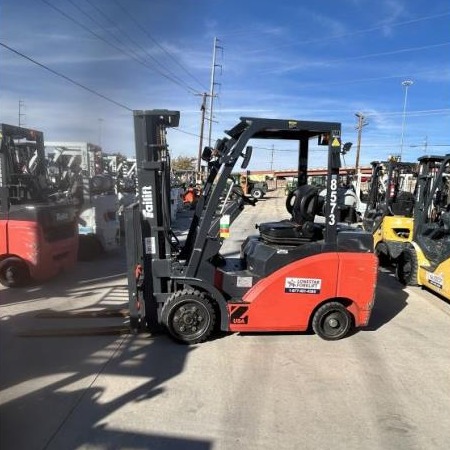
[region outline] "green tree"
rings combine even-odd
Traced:
[[[196,165],[197,159],[194,157],[192,157],[180,155],[173,159],[172,158],[171,164],[173,172],[174,171],[193,171],[196,169]]]

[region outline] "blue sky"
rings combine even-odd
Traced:
[[[357,137],[355,112],[363,113],[368,123],[362,131],[361,164],[402,152],[403,160],[414,160],[423,153],[441,154],[450,152],[450,7],[448,0],[379,0],[354,0],[303,2],[297,0],[244,2],[240,0],[1,0],[0,5],[0,43],[106,97],[109,101],[70,83],[0,45],[0,122],[18,124],[19,101],[23,101],[21,122],[26,126],[44,131],[47,141],[88,141],[102,144],[105,151],[134,155],[133,123],[131,109],[173,109],[181,111],[180,131],[169,131],[168,142],[173,155],[197,156],[199,142],[201,93],[209,92],[214,38],[218,38],[216,90],[212,139],[220,137],[243,116],[332,121],[342,122],[343,140],[355,143],[346,158],[347,165],[354,164]],[[257,141],[251,169],[283,169],[296,167],[296,153],[291,143]],[[312,148],[312,166],[324,166],[324,151]],[[414,82],[407,90],[402,84],[406,79]]]

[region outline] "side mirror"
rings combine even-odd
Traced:
[[[207,146],[208,147],[204,147],[201,157],[201,159],[207,162],[209,162],[211,159],[213,150],[212,148]]]

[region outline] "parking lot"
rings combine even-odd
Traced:
[[[0,288],[0,446],[2,450],[65,449],[215,449],[446,449],[450,440],[450,304],[421,288],[403,288],[388,270],[380,270],[375,306],[369,326],[340,341],[327,342],[310,333],[226,334],[192,347],[175,344],[167,336],[131,335],[127,332],[126,316],[127,296],[125,252],[123,248],[114,254],[104,255],[95,261],[79,263],[76,269],[42,285],[21,289]],[[272,192],[254,207],[248,207],[231,228],[231,236],[222,249],[224,256],[236,253],[245,235],[256,233],[255,223],[287,217],[283,191]],[[181,213],[175,227],[181,235],[186,229],[186,213]]]

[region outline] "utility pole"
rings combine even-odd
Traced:
[[[360,150],[361,146],[362,128],[367,125],[368,125],[368,123],[362,113],[358,112],[359,113],[355,113],[355,115],[358,119],[358,123],[356,127],[357,132],[358,130],[357,141],[357,149],[356,154],[355,171],[356,175],[358,176],[359,172]]]
[[[406,87],[405,88],[405,92],[403,110],[402,128],[401,133],[400,155],[400,162],[402,159],[404,134],[404,132],[406,120],[406,109],[407,101],[408,89],[412,84],[413,86],[413,81],[411,80],[406,80],[402,82],[402,86]]]
[[[103,120],[104,119],[100,118],[98,119],[99,129],[98,145],[101,147],[102,147],[102,132]]]
[[[270,168],[271,172],[273,172],[273,168],[274,156],[274,144],[272,144],[271,153],[271,161]]]
[[[25,117],[25,115],[26,114],[22,113],[22,109],[24,106],[24,102],[23,100],[19,100],[19,105],[18,122],[18,126],[21,127],[25,124],[24,123],[22,120],[22,117]]]
[[[202,95],[201,113],[200,136],[198,153],[197,166],[197,182],[201,182],[201,158],[203,147],[204,122],[205,120],[206,102],[207,94],[205,91]]]
[[[358,119],[358,123],[355,129],[358,131],[357,140],[357,146],[355,166],[356,184],[356,192],[357,198],[360,198],[361,178],[360,167],[359,169],[360,154],[362,130],[364,126],[369,125],[362,113],[359,112],[354,114]]]
[[[217,49],[224,49],[217,45],[218,40],[215,36],[214,40],[213,57],[211,75],[211,80],[209,98],[209,124],[208,141],[208,145],[211,146],[212,125],[213,121],[213,107],[214,103],[215,91],[214,93],[216,83],[215,80],[215,75],[216,67],[222,67],[216,64],[216,55]]]

